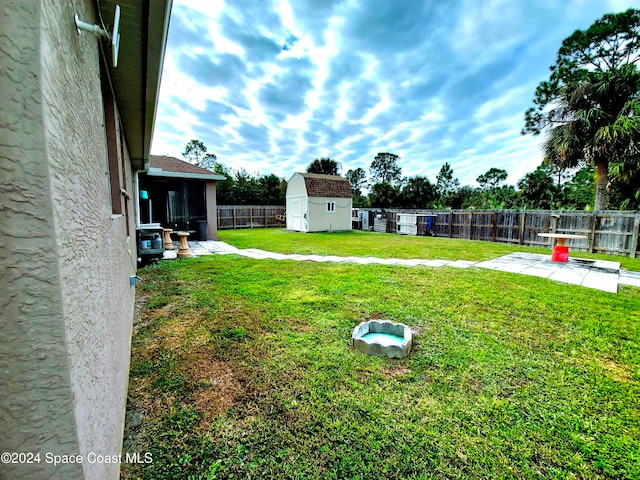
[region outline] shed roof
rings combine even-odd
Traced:
[[[226,177],[174,157],[150,155],[150,166],[147,174],[150,176],[159,176],[179,178],[186,178],[206,180],[225,180]]]
[[[348,180],[342,177],[334,175],[315,174],[307,173],[299,173],[300,176],[303,177],[308,196],[313,197],[324,197],[347,198],[352,198],[352,192],[350,184]]]

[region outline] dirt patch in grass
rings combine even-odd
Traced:
[[[593,357],[589,358],[579,358],[571,359],[569,362],[581,368],[588,369],[592,369],[594,366],[603,370],[606,375],[612,380],[622,383],[632,382],[632,373],[628,367],[616,362],[609,358],[604,358]]]
[[[145,308],[151,298],[151,295],[145,294],[136,293],[134,309],[133,328],[133,333],[136,334],[140,330],[144,328],[149,325],[152,320],[152,316],[145,312]]]
[[[411,370],[401,363],[395,363],[385,367],[382,370],[383,375],[388,378],[394,378],[404,376],[411,372]]]
[[[200,315],[195,315],[181,314],[179,320],[168,322],[158,328],[157,333],[158,337],[162,338],[162,346],[170,350],[174,350],[178,349],[185,344],[189,332],[200,320]],[[163,310],[170,306],[168,304]]]
[[[192,404],[197,412],[201,414],[203,419],[201,427],[206,429],[214,417],[225,412],[233,406],[237,405],[237,394],[243,388],[244,380],[244,375],[229,362],[214,359],[209,350],[204,349],[195,353],[188,363],[191,367],[189,374],[189,382],[193,385]]]
[[[608,372],[610,377],[614,380],[621,382],[627,382],[631,381],[632,377],[631,373],[628,368],[610,359],[604,358],[598,362],[603,369]]]

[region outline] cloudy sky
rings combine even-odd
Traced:
[[[540,138],[520,135],[525,112],[540,81],[547,79],[561,41],[578,28],[585,29],[604,14],[640,6],[640,0],[475,0],[174,0],[152,150],[153,154],[179,157],[189,139],[200,139],[227,167],[288,178],[296,171],[304,171],[313,159],[328,155],[342,164],[342,173],[361,166],[367,172],[377,152],[398,153],[403,176],[423,175],[434,182],[441,165],[448,161],[462,184],[474,185],[476,177],[494,166],[508,171],[511,185],[541,162]]]

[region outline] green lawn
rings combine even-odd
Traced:
[[[346,233],[315,233],[311,234],[292,232],[279,229],[254,229],[252,230],[226,230],[218,232],[219,239],[240,248],[257,248],[269,251],[287,254],[293,253],[302,254],[353,256],[370,256],[386,258],[412,258],[481,261],[515,252],[526,252],[551,254],[551,248],[535,248],[498,243],[433,237],[414,237],[392,234],[379,234],[354,230]],[[622,268],[630,270],[640,271],[640,260],[622,256],[611,256],[574,251],[570,254],[575,257],[602,259],[620,261]]]
[[[134,339],[129,392],[130,417],[143,420],[128,430],[127,450],[152,452],[154,461],[147,465],[123,465],[123,478],[173,479],[244,478],[621,478],[640,478],[640,289],[624,288],[613,294],[526,276],[486,270],[254,260],[228,255],[160,263],[139,272],[144,281],[137,291],[145,303]],[[497,244],[369,234],[289,234],[275,229],[221,233],[221,239],[240,247],[254,247],[285,252],[477,260],[521,249]],[[410,356],[400,361],[367,356],[348,348],[353,326],[368,318],[385,318],[406,323],[417,331]]]

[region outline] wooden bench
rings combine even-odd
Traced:
[[[569,256],[569,247],[565,245],[566,240],[575,239],[585,239],[589,237],[583,235],[560,233],[539,233],[538,236],[545,238],[551,238],[556,239],[557,244],[553,248],[551,260],[558,262],[568,262]]]

